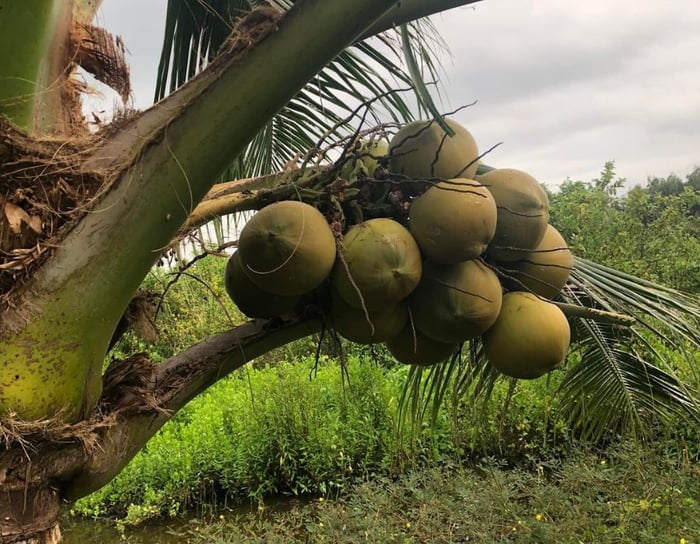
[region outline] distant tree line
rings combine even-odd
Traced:
[[[561,233],[577,255],[605,264],[623,271],[691,293],[700,293],[700,166],[696,168],[683,179],[675,174],[664,177],[650,177],[645,185],[636,185],[629,189],[628,181],[616,175],[614,162],[608,161],[599,177],[589,182],[566,180],[557,191],[549,193],[551,205],[551,222]]]

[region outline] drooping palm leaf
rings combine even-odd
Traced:
[[[700,302],[691,296],[577,257],[570,282],[563,295],[568,303],[586,307],[592,307],[633,316],[647,333],[613,324],[577,318],[572,320],[577,346],[581,353],[581,361],[568,368],[556,391],[561,411],[583,438],[597,440],[609,433],[622,432],[644,435],[654,421],[688,420],[695,425],[700,424],[700,400],[697,393],[675,375],[673,366],[654,346],[647,337],[651,334],[656,340],[681,350],[684,342],[696,351],[700,346]],[[404,412],[410,416],[410,424],[415,425],[428,415],[435,418],[438,406],[450,398],[455,402],[467,395],[489,400],[498,379],[504,379],[485,359],[479,341],[475,340],[468,351],[469,357],[447,361],[437,366],[412,372],[403,396],[412,403]],[[511,391],[517,381],[509,378]]]
[[[635,349],[633,338],[620,339],[609,326],[585,320],[582,324],[588,333],[579,344],[583,351],[580,362],[568,371],[559,388],[560,409],[584,439],[593,439],[628,432],[639,434],[652,419],[671,420],[671,416],[691,419],[698,423],[698,405],[691,392],[679,379],[650,362]]]
[[[610,268],[585,259],[576,257],[571,281],[574,285],[584,289],[592,302],[610,310],[634,315],[640,323],[663,340],[668,336],[661,328],[667,327],[669,332],[686,340],[696,347],[700,347],[700,304],[697,298],[670,288]]]
[[[349,118],[358,105],[373,97],[380,97],[371,108],[376,114],[375,121],[382,117],[396,122],[412,120],[414,112],[410,104],[396,89],[411,87],[411,77],[401,66],[402,51],[399,41],[387,33],[359,43],[343,52],[290,102],[278,114],[249,145],[241,157],[231,158],[231,177],[256,176],[280,169],[297,154],[313,148],[328,133],[350,135],[355,127]],[[155,99],[160,99],[184,83],[212,60],[234,26],[236,21],[262,2],[253,0],[168,0],[165,37],[159,66]],[[437,79],[437,67],[433,60],[427,60],[427,53],[434,50],[438,42],[437,34],[428,22],[410,24],[411,41],[422,59],[427,78]],[[278,0],[272,3],[284,11],[294,4],[287,0]]]
[[[424,81],[420,70],[418,64],[412,51],[407,25],[402,25],[401,30],[402,44],[404,49],[409,72],[412,78],[413,83],[420,105],[432,114],[433,118],[438,124],[448,135],[453,136],[454,132],[447,124],[435,105]]]

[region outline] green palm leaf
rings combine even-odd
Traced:
[[[688,421],[696,426],[700,421],[700,401],[697,393],[675,375],[673,365],[654,346],[649,337],[679,351],[686,344],[696,351],[700,345],[700,304],[692,296],[577,257],[570,282],[562,296],[567,303],[635,316],[642,330],[577,318],[572,320],[576,348],[581,352],[581,360],[567,369],[556,391],[561,412],[582,438],[596,440],[619,433],[628,433],[638,436],[647,435],[656,422]],[[401,414],[414,429],[427,417],[436,418],[439,406],[450,399],[455,403],[468,394],[488,402],[498,379],[509,379],[511,395],[518,381],[503,377],[486,362],[479,340],[470,342],[468,353],[430,368],[418,368],[411,371],[401,400],[406,403]]]
[[[390,119],[397,123],[412,120],[414,115],[410,103],[395,89],[411,87],[412,77],[400,66],[403,53],[400,42],[389,32],[356,44],[344,51],[288,104],[277,115],[255,138],[240,157],[232,158],[232,168],[226,177],[246,177],[259,175],[282,169],[289,160],[299,154],[315,147],[329,135],[349,137],[357,128],[356,107],[374,97],[381,97],[369,108],[374,121]],[[250,0],[169,0],[164,41],[159,65],[155,99],[159,100],[192,77],[214,58],[238,19],[263,2]],[[423,62],[424,75],[430,79],[437,79],[437,66],[430,57],[440,42],[430,22],[422,21],[408,25],[412,43]],[[274,5],[284,11],[294,5],[292,1],[277,0]]]
[[[592,302],[608,310],[634,315],[641,324],[663,340],[667,338],[669,332],[675,337],[679,337],[696,347],[700,347],[700,305],[697,299],[692,296],[629,274],[577,257],[571,279],[572,284],[584,290]]]
[[[655,358],[659,366],[650,362],[635,349],[637,332],[621,338],[612,326],[583,320],[581,325],[588,332],[580,343],[582,354],[580,362],[568,370],[558,390],[561,411],[583,438],[597,440],[605,436],[611,437],[619,433],[629,433],[642,436],[655,421],[672,421],[674,417],[699,421],[698,403],[693,394],[669,369],[665,370],[660,366],[667,366],[666,360]]]

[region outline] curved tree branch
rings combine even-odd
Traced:
[[[575,304],[566,303],[555,301],[549,301],[559,307],[566,316],[592,320],[603,323],[610,323],[628,327],[633,325],[637,321],[634,317],[623,314]]]
[[[122,372],[117,368],[111,368],[113,374],[122,375],[124,382],[131,384],[138,373],[146,376],[146,390],[136,397],[128,392],[128,386],[121,392],[119,382],[104,394],[119,399],[120,405],[110,408],[101,417],[115,417],[116,422],[102,431],[101,447],[92,451],[90,460],[69,483],[64,495],[67,500],[75,500],[100,488],[112,479],[133,457],[171,416],[197,395],[222,378],[259,356],[285,344],[320,331],[322,326],[319,317],[307,315],[297,315],[265,321],[261,320],[249,322],[209,338],[155,366],[144,357],[114,363],[118,365],[131,365]],[[141,368],[133,368],[136,360]]]
[[[234,180],[214,185],[189,216],[182,228],[181,232],[200,226],[217,217],[233,213],[258,209],[258,195],[260,190],[271,189],[278,185],[287,177],[287,172],[276,173],[257,177]]]

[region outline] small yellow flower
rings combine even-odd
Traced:
[[[601,459],[603,460],[600,460],[600,465],[604,465],[606,464],[606,460],[605,459]]]
[[[325,498],[323,497],[319,497],[318,500],[318,502],[324,502],[325,500]]]
[[[318,526],[321,528],[325,527],[324,526],[323,522],[319,522]]]
[[[543,519],[543,515],[541,513],[537,513],[535,516],[536,521],[541,521]]]
[[[639,508],[644,511],[648,510],[650,507],[650,502],[645,499],[641,499],[639,502]]]
[[[409,529],[411,528],[411,524],[410,522],[406,522],[405,526],[407,526],[405,527]]]
[[[220,520],[224,520],[225,518],[223,514],[220,514],[219,518]]]
[[[686,540],[684,538],[680,538],[679,544],[687,544]]]

